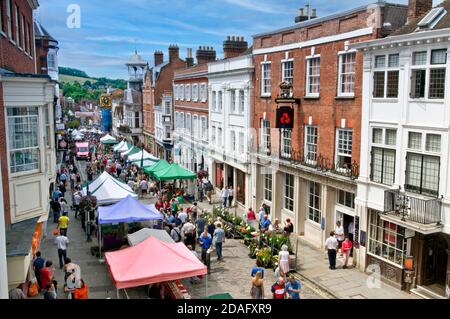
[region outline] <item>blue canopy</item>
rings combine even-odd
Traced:
[[[98,207],[99,219],[99,224],[124,223],[129,223],[142,221],[157,220],[162,220],[163,218],[162,214],[156,209],[155,205],[144,205],[136,199],[131,196],[128,196],[116,204],[111,206],[103,207]]]

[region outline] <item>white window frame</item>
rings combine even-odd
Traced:
[[[220,112],[221,113],[223,109],[223,91],[221,90],[219,91],[218,92],[218,112]]]
[[[243,132],[239,132],[239,154],[242,156],[246,155],[245,154],[245,136]]]
[[[12,36],[11,19],[12,21],[12,11],[11,0],[6,0],[6,21],[7,25],[6,28],[6,32],[10,40],[13,41]]]
[[[447,47],[437,47],[421,50],[416,50],[412,51],[411,60],[411,79],[409,84],[410,100],[415,101],[419,100],[436,101],[443,101],[446,96],[446,92],[448,89],[446,86],[448,74],[447,73],[449,57],[449,51]],[[444,92],[444,98],[429,98],[430,90],[431,69],[445,69]],[[412,97],[412,74],[414,70],[425,70],[425,86],[424,97]],[[432,51],[438,51],[441,50],[446,50],[446,64],[431,64],[432,55]],[[419,52],[426,52],[426,64],[420,65],[413,65],[414,54]]]
[[[271,61],[263,61],[265,62],[261,62],[261,97],[271,97]],[[268,79],[264,76],[266,75],[265,68],[268,67]]]
[[[212,91],[212,111],[216,112],[217,110],[217,91]]]
[[[185,99],[185,90],[184,85],[180,85],[180,94],[181,92],[180,100],[184,101]]]
[[[28,175],[30,174],[39,172],[41,168],[41,153],[40,149],[41,145],[40,128],[41,127],[40,114],[39,116],[40,111],[38,107],[7,107],[6,110],[7,137],[8,153],[8,167],[9,171],[12,176]],[[11,134],[15,134],[10,130],[10,124],[9,119],[18,119],[16,118],[35,120],[36,125],[36,129],[34,132],[36,135],[35,139],[37,144],[38,145],[16,148],[13,147],[12,142],[9,138]],[[37,163],[30,163],[27,165],[15,165],[15,171],[12,170],[13,164],[11,160],[11,153],[16,153],[25,152],[27,151],[32,151],[37,152]],[[18,115],[8,115],[8,109],[21,109],[23,108],[34,109],[34,111],[37,111],[36,114]],[[23,170],[17,171],[17,167],[24,166],[32,165],[37,164],[37,168],[27,170]],[[25,130],[28,125],[22,129]],[[23,121],[22,119],[22,123],[27,124]]]
[[[294,212],[295,206],[295,175],[294,175],[286,173],[284,175],[284,180],[283,201],[283,208],[288,211],[293,212]],[[288,180],[292,182],[292,186],[290,182],[288,185]]]
[[[180,114],[180,127],[182,131],[184,131],[186,127],[185,126],[185,114],[186,113],[182,112]]]
[[[335,163],[338,164],[340,163],[339,158],[341,157],[345,157],[350,158],[350,166],[352,162],[353,148],[353,130],[351,129],[346,129],[338,128],[336,131],[336,152]],[[348,154],[340,152],[339,147],[339,134],[341,131],[350,132],[351,134],[351,143],[352,145],[351,154]],[[336,169],[343,171],[350,169],[351,168],[346,168],[342,166],[344,165],[339,165]],[[347,143],[348,145],[348,140]]]
[[[223,146],[223,131],[222,127],[219,126],[218,129],[217,136],[218,142],[218,146],[221,147]]]
[[[396,128],[388,128],[384,127],[372,126],[370,131],[371,137],[371,146],[370,150],[371,154],[370,159],[370,181],[382,185],[386,185],[391,186],[395,183],[397,166],[396,159],[397,154],[396,147],[397,149],[398,132]],[[394,169],[393,176],[392,180],[387,180],[384,175],[386,168],[384,159],[386,150],[394,153]],[[382,154],[381,173],[380,181],[375,181],[374,172],[375,171],[374,164],[374,149],[382,149]],[[396,141],[395,145],[387,144],[387,136],[386,132],[390,130],[395,131],[396,135]],[[381,143],[377,143],[374,139],[374,130],[382,130],[382,139]]]
[[[319,224],[321,223],[322,215],[322,185],[319,183],[313,181],[309,181],[307,189],[307,220],[314,223]],[[319,198],[318,203],[318,207],[315,206],[316,202],[314,199],[318,197]],[[310,190],[313,189],[313,192]],[[317,219],[315,218],[317,215]]]
[[[321,59],[320,54],[316,54],[318,55],[313,55],[306,57],[306,97],[309,97],[316,98],[320,97],[320,83],[321,63]],[[310,73],[310,69],[311,61],[315,60],[318,59],[319,61],[319,67],[318,65],[319,71],[319,75],[311,75]],[[313,77],[317,77],[318,79],[318,92],[311,92],[311,86],[312,88],[311,79]]]
[[[264,179],[263,186],[263,192],[264,200],[270,202],[274,201],[273,200],[273,174],[271,173],[267,174],[264,174],[263,181]]]
[[[281,129],[280,132],[281,144],[280,142],[281,147],[280,152],[281,150],[281,156],[284,158],[288,158],[288,159],[292,157],[292,130],[290,129]]]
[[[196,138],[198,138],[198,116],[197,114],[193,114],[193,118],[192,116],[193,122],[193,136]]]
[[[206,83],[201,83],[200,86],[200,98],[201,102],[206,102],[207,100],[207,87]]]
[[[407,158],[409,153],[410,154],[422,156],[422,165],[423,163],[423,156],[434,157],[439,159],[439,169],[437,185],[437,194],[431,194],[423,192],[423,188],[419,191],[415,191],[411,189],[407,189],[407,191],[427,196],[437,197],[441,189],[440,185],[442,179],[440,173],[442,170],[442,162],[443,140],[443,134],[439,132],[431,131],[424,131],[408,130],[407,133],[406,156]],[[429,135],[440,135],[440,152],[427,151],[426,147],[427,137]],[[413,149],[409,147],[409,133],[416,133],[421,134],[421,149]],[[408,162],[406,159],[405,164],[405,190],[408,181],[406,173],[408,170]],[[424,177],[423,170],[421,173],[421,180],[423,183]]]
[[[261,119],[260,124],[261,137],[260,146],[262,150],[266,151],[270,151],[270,144],[271,138],[270,121],[269,121],[266,119]]]
[[[208,127],[207,118],[206,116],[201,116],[200,119],[200,127],[201,129],[200,136],[202,140],[207,140],[208,133],[207,130]]]
[[[192,134],[192,118],[191,113],[186,113],[186,124],[187,122],[186,128],[187,134],[190,135]]]
[[[318,127],[315,125],[308,125],[306,126],[305,127],[305,139],[304,143],[305,155],[305,162],[308,164],[312,165],[316,165],[317,161],[318,151],[317,153],[318,147]],[[315,145],[315,159],[313,160],[309,158],[309,154],[310,154],[308,145]],[[310,129],[315,131],[316,134],[311,136],[313,138],[315,135],[316,142],[315,144],[307,142],[309,141],[310,134]]]
[[[175,100],[179,100],[179,85],[175,84],[174,86]]]
[[[356,50],[349,50],[347,51],[338,53],[339,62],[338,67],[338,96],[341,97],[353,97],[355,96],[356,74],[356,59],[357,57]],[[351,92],[343,92],[343,78],[347,75],[352,76],[353,74],[353,91]],[[353,64],[353,72],[343,73],[343,58],[346,56],[353,56],[354,60],[349,64]]]
[[[230,132],[230,147],[231,145],[230,150],[233,154],[234,153],[236,152],[236,131],[232,130]]]
[[[186,84],[185,87],[185,97],[186,101],[191,101],[191,86],[190,84]]]
[[[281,78],[282,82],[285,81],[287,81],[288,78],[291,78],[291,81],[289,81],[293,86],[294,82],[294,72],[295,68],[294,63],[294,59],[292,58],[290,59],[285,59],[281,60],[282,69],[281,72]],[[286,70],[287,63],[292,63],[292,76],[290,77],[286,77]]]
[[[15,4],[14,9],[15,7],[14,13],[15,11],[15,16],[14,20],[15,24],[15,32],[16,34],[15,39],[18,47],[21,48],[21,41],[20,26],[19,22],[20,16],[20,12],[19,8],[17,4]]]
[[[399,52],[394,52],[387,54],[378,54],[374,56],[373,67],[373,73],[371,78],[372,84],[372,95],[371,93],[373,99],[398,99],[400,92],[400,62],[395,66],[389,66],[390,57],[398,55],[400,59]],[[397,72],[398,76],[397,91],[397,96],[388,96],[388,83],[389,77],[388,75],[392,72]],[[375,89],[375,73],[384,73],[384,82],[383,93],[384,91],[383,97],[374,97]],[[384,56],[385,62],[384,66],[380,67],[376,67],[376,58],[380,56]]]
[[[239,91],[238,89],[239,95],[239,114],[244,114],[245,112],[245,90],[241,89]]]
[[[211,145],[215,145],[216,143],[216,125],[212,125],[211,128]]]
[[[199,92],[198,89],[198,84],[196,83],[192,85],[192,99],[195,103],[196,102],[199,100],[198,97]]]
[[[236,94],[236,90],[232,89],[230,89],[230,112],[231,114],[235,114],[237,113],[236,102],[237,101]]]

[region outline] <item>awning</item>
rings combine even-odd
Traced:
[[[89,191],[91,195],[96,197],[98,204],[112,204],[117,202],[125,198],[130,195],[133,197],[138,197],[133,191],[127,184],[123,183],[116,179],[106,172],[102,172],[104,173],[95,180],[89,184]],[[82,192],[85,197],[87,194],[87,189],[88,188],[84,187]]]
[[[145,167],[144,165],[144,172],[149,175],[154,177],[154,173],[158,171],[167,169],[171,165],[165,160],[160,160],[159,162],[149,167]]]
[[[149,228],[144,228],[134,233],[127,236],[128,242],[130,246],[134,246],[144,241],[150,237],[154,237],[159,240],[163,242],[170,243],[175,243],[175,242],[172,238],[167,232],[166,230],[153,229]]]
[[[177,164],[172,164],[172,165],[164,170],[161,170],[154,173],[154,177],[159,180],[161,181],[178,180],[189,180],[196,179],[197,175],[194,173],[188,170],[183,168]]]

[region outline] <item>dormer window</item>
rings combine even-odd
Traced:
[[[438,7],[431,10],[430,10],[428,14],[418,23],[419,30],[426,29],[430,29],[434,28],[437,24],[447,12],[444,7]]]

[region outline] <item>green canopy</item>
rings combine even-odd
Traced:
[[[126,155],[128,156],[141,152],[141,149],[135,146],[132,147],[132,148],[125,152],[122,152],[122,155]]]
[[[107,141],[102,141],[102,144],[109,145],[114,145],[120,143],[116,140],[105,140]]]
[[[191,180],[197,178],[196,174],[188,170],[181,167],[177,164],[172,164],[172,165],[164,170],[160,170],[155,172],[154,175],[155,178],[161,181],[178,180]]]
[[[223,293],[221,294],[217,294],[206,297],[203,299],[219,299],[224,300],[233,299],[233,297],[228,293]]]
[[[154,173],[158,171],[167,169],[171,165],[165,160],[160,160],[160,161],[153,165],[148,167],[144,167],[144,172],[149,175],[154,177]]]

